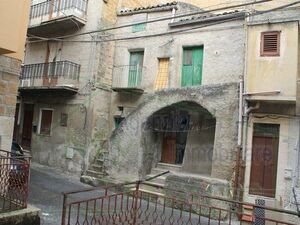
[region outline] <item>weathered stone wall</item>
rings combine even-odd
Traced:
[[[19,76],[21,65],[21,61],[16,59],[0,55],[0,60],[0,149],[6,150],[10,151],[11,147],[12,138],[14,122],[15,109],[16,105],[17,91],[19,83]]]
[[[117,41],[114,56],[114,65],[116,68],[129,64],[130,56],[130,51],[140,50],[144,50],[143,75],[141,84],[141,88],[145,90],[144,95],[138,95],[122,93],[112,93],[111,115],[110,122],[113,128],[113,116],[119,106],[123,106],[127,111],[131,111],[144,100],[148,93],[153,93],[159,64],[158,58],[169,58],[169,88],[180,88],[181,82],[183,48],[189,46],[204,46],[203,68],[202,75],[202,85],[218,84],[230,82],[237,82],[244,72],[245,36],[245,31],[243,25],[243,20],[239,20],[205,28],[182,33],[140,39]],[[132,33],[132,27],[123,28],[116,31],[117,35],[125,33],[133,37],[139,35],[149,35],[176,30],[168,26],[171,20],[168,20],[157,23],[150,23],[146,25],[145,31]],[[173,15],[171,11],[148,13],[148,20],[156,19],[158,17],[165,17]],[[118,16],[117,25],[131,23],[133,20],[133,15],[124,16]],[[177,13],[182,13],[186,9],[179,3]],[[118,75],[118,69],[112,75]],[[188,26],[183,27],[188,29]]]
[[[84,158],[86,154],[86,146],[88,145],[89,137],[88,123],[87,122],[90,112],[85,104],[81,104],[76,100],[72,99],[72,97],[60,97],[38,96],[44,100],[42,101],[33,96],[23,96],[24,103],[30,103],[34,104],[33,123],[34,128],[32,134],[31,151],[34,162],[35,161],[42,164],[59,168],[75,173],[80,174],[84,168]],[[40,135],[38,130],[41,110],[42,108],[53,109],[53,113],[51,131],[51,135]],[[61,114],[67,114],[67,125],[65,126],[61,124]]]
[[[182,101],[187,101],[196,103],[208,110],[216,119],[216,126],[215,141],[213,153],[213,159],[211,176],[216,178],[227,179],[231,177],[234,164],[236,144],[237,126],[238,84],[234,83],[214,85],[205,85],[197,87],[181,88],[164,90],[148,96],[122,123],[120,128],[115,130],[110,140],[110,152],[109,173],[111,177],[123,180],[135,180],[144,177],[149,170],[153,159],[153,152],[150,152],[152,148],[145,147],[143,144],[148,136],[148,133],[145,127],[147,119],[156,112],[163,108]]]

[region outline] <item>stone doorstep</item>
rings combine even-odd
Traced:
[[[40,209],[30,205],[27,205],[29,206],[25,209],[18,210],[10,212],[0,214],[0,225],[10,225],[14,224],[19,225],[40,225],[40,221],[39,216],[41,210]]]

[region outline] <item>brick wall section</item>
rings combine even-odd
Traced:
[[[0,56],[0,125],[0,149],[9,150],[10,148],[12,138],[14,119],[17,94],[19,81],[19,76],[21,65],[21,61],[8,57],[4,56]]]

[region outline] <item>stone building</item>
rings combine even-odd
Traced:
[[[28,20],[30,1],[26,0],[21,2],[17,0],[4,0],[0,2],[0,28],[1,26],[0,35],[0,149],[10,151],[11,147],[13,132],[15,108],[17,96],[17,92],[19,81],[19,75],[24,54],[26,31]]]
[[[104,145],[107,138],[108,126],[108,116],[110,97],[111,70],[109,66],[102,66],[112,64],[113,43],[102,43],[94,42],[104,36],[109,36],[109,33],[93,33],[88,35],[76,36],[85,32],[111,26],[115,23],[117,1],[81,0],[53,0],[49,1],[39,0],[32,0],[30,18],[28,29],[28,42],[26,46],[26,55],[20,79],[19,94],[17,106],[15,130],[15,139],[25,148],[30,149],[34,161],[79,174],[84,170],[88,163],[96,154],[96,149]],[[70,35],[66,42],[58,41],[54,38]]]
[[[244,49],[245,37],[244,20],[245,14],[243,10],[212,13],[203,13],[195,17],[163,20],[156,23],[139,24],[116,30],[115,39],[121,38],[124,33],[128,39],[116,41],[115,47],[110,115],[111,128],[115,128],[110,137],[107,160],[103,165],[108,175],[101,180],[107,179],[121,181],[138,180],[168,170],[172,172],[156,181],[159,185],[170,185],[189,190],[191,184],[205,192],[227,197],[231,196],[231,180],[234,174],[237,147],[239,82],[244,70]],[[116,26],[131,23],[167,17],[189,11],[203,11],[202,9],[187,3],[170,3],[132,9],[119,9]],[[96,178],[83,177],[85,181],[95,182]],[[140,35],[144,38],[129,39]],[[207,26],[202,29],[196,29],[197,26]],[[95,177],[102,177],[95,172]],[[186,28],[187,32],[179,32]]]
[[[110,117],[111,127],[115,129],[110,137],[108,154],[106,163],[99,162],[109,176],[97,175],[92,179],[85,176],[84,180],[95,184],[100,176],[99,182],[107,180],[130,181],[150,177],[166,171],[170,173],[154,180],[155,184],[188,190],[197,187],[200,191],[220,196],[233,197],[234,188],[232,184],[237,171],[236,160],[238,151],[242,150],[241,162],[245,164],[245,175],[241,169],[240,180],[243,196],[243,200],[254,203],[262,203],[270,207],[291,208],[295,207],[295,200],[292,195],[293,187],[297,193],[299,189],[299,146],[298,87],[297,83],[299,71],[299,8],[293,7],[266,14],[255,15],[256,11],[265,8],[275,8],[278,4],[245,8],[247,12],[254,13],[246,19],[243,10],[210,14],[191,18],[163,20],[157,23],[138,24],[118,30],[114,36],[121,39],[125,32],[128,39],[117,41],[115,46]],[[125,24],[166,17],[190,11],[202,9],[186,3],[169,3],[149,7],[125,8],[118,11],[117,25]],[[239,112],[239,99],[244,107],[243,114]],[[219,22],[236,17],[237,19],[227,22]],[[270,165],[265,162],[266,157],[270,157]],[[184,32],[173,32],[180,29],[188,29]],[[203,27],[197,30],[196,26]]]

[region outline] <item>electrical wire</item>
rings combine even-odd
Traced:
[[[280,6],[269,10],[261,11],[246,15],[244,14],[232,18],[226,19],[212,23],[206,24],[207,25],[196,26],[189,28],[178,30],[153,34],[136,36],[129,37],[117,38],[102,40],[61,40],[55,39],[56,41],[67,42],[77,42],[81,43],[100,42],[106,42],[117,41],[130,40],[144,38],[154,37],[170,35],[180,33],[182,33],[199,29],[206,27],[217,25],[237,20],[242,19],[249,17],[260,15],[275,11],[286,8],[298,4],[300,4],[300,0],[292,3]],[[43,41],[43,40],[39,41],[31,41],[30,43],[40,42]]]
[[[248,3],[239,4],[230,6],[223,7],[215,9],[204,11],[203,10],[189,13],[180,14],[172,16],[145,21],[144,21],[133,23],[117,26],[102,29],[91,31],[84,32],[79,34],[66,35],[53,38],[48,38],[48,40],[55,40],[68,38],[80,36],[89,34],[94,33],[96,33],[108,31],[119,29],[133,26],[143,24],[153,23],[162,21],[167,20],[180,18],[189,16],[205,14],[211,13],[213,12],[226,10],[231,9],[238,8],[255,4],[257,4],[274,1],[272,0],[262,0],[260,1],[256,1]]]

